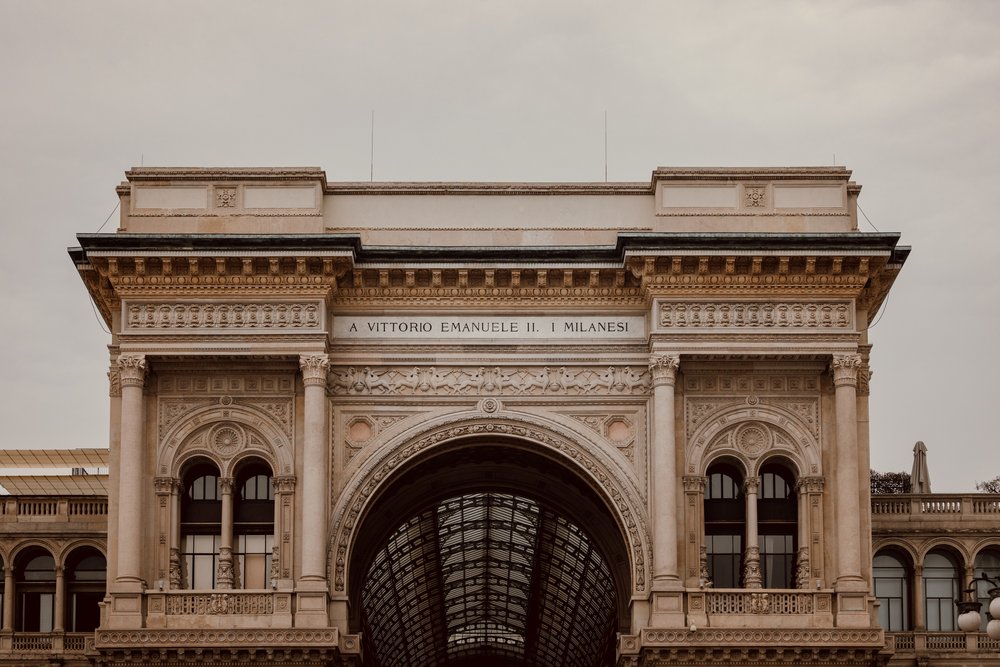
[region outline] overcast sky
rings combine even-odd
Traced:
[[[872,464],[878,470],[909,470],[915,440],[926,441],[935,492],[973,491],[975,481],[1000,476],[1000,312],[996,261],[1000,230],[1000,1],[854,2],[476,2],[45,2],[0,0],[0,269],[3,281],[1,447],[102,447],[107,445],[107,336],[65,251],[79,232],[96,232],[116,204],[115,186],[129,166],[323,166],[330,180],[368,180],[370,113],[375,110],[375,180],[587,181],[604,179],[604,112],[608,115],[609,179],[648,181],[653,167],[847,165],[864,188],[859,203],[879,231],[898,231],[913,251],[875,327],[871,408]]]

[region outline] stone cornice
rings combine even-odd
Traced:
[[[511,196],[538,195],[652,195],[653,191],[650,182],[464,182],[338,182],[327,185],[325,193],[333,195],[469,195]]]

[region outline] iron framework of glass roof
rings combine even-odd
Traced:
[[[534,500],[505,492],[469,493],[441,501],[403,521],[374,556],[361,589],[363,635],[366,643],[366,663],[380,667],[457,665],[471,659],[485,659],[484,664],[596,667],[604,662],[615,628],[616,592],[608,564],[584,530],[560,514]]]

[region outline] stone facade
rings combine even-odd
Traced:
[[[879,627],[873,590],[867,418],[870,351],[865,330],[908,255],[895,234],[859,234],[855,203],[860,190],[844,168],[760,169],[656,169],[649,184],[328,183],[319,169],[133,169],[118,189],[122,213],[118,234],[82,235],[70,255],[111,330],[111,430],[107,538],[108,591],[91,656],[98,664],[288,662],[295,664],[388,664],[366,588],[394,529],[435,498],[429,520],[443,546],[442,509],[459,494],[494,493],[539,504],[538,547],[555,523],[588,538],[612,590],[606,655],[592,664],[876,664],[889,658],[894,640]],[[404,653],[416,665],[435,650],[472,659],[493,641],[515,656],[541,655],[551,626],[572,636],[579,621],[552,621],[538,597],[551,593],[544,582],[525,586],[529,619],[523,626],[467,625],[446,635],[430,621],[437,647],[417,631]]]

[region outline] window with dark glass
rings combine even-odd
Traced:
[[[234,541],[238,586],[248,589],[261,589],[269,587],[272,552],[274,544],[274,492],[270,468],[262,462],[248,462],[237,471],[234,519]]]
[[[779,464],[771,464],[763,466],[759,479],[757,508],[758,526],[758,543],[763,584],[767,588],[795,588],[795,565],[797,533],[797,504],[792,473]]]
[[[68,632],[93,632],[100,624],[100,611],[99,604],[105,595],[106,579],[106,558],[94,548],[84,548],[72,553],[67,563],[66,578],[66,598],[67,596],[65,627]]]
[[[23,632],[51,632],[54,626],[55,588],[55,562],[51,555],[40,549],[31,549],[19,556],[15,570],[15,589],[16,593],[15,630]]]
[[[927,631],[955,631],[957,624],[957,610],[954,602],[959,599],[958,567],[952,556],[943,551],[931,551],[925,558],[923,570],[925,605],[925,622]]]
[[[745,502],[742,490],[742,475],[739,469],[729,464],[717,464],[708,469],[704,504],[705,526],[705,540],[709,572],[714,588],[735,588],[741,585],[745,521]]]
[[[185,586],[190,589],[214,589],[221,532],[221,502],[218,471],[213,464],[201,463],[191,467],[184,475],[184,490],[181,503],[181,557],[184,570]]]
[[[910,631],[909,570],[904,559],[893,552],[883,551],[876,555],[873,560],[874,593],[880,604],[878,611],[879,622],[883,629],[889,632]]]

